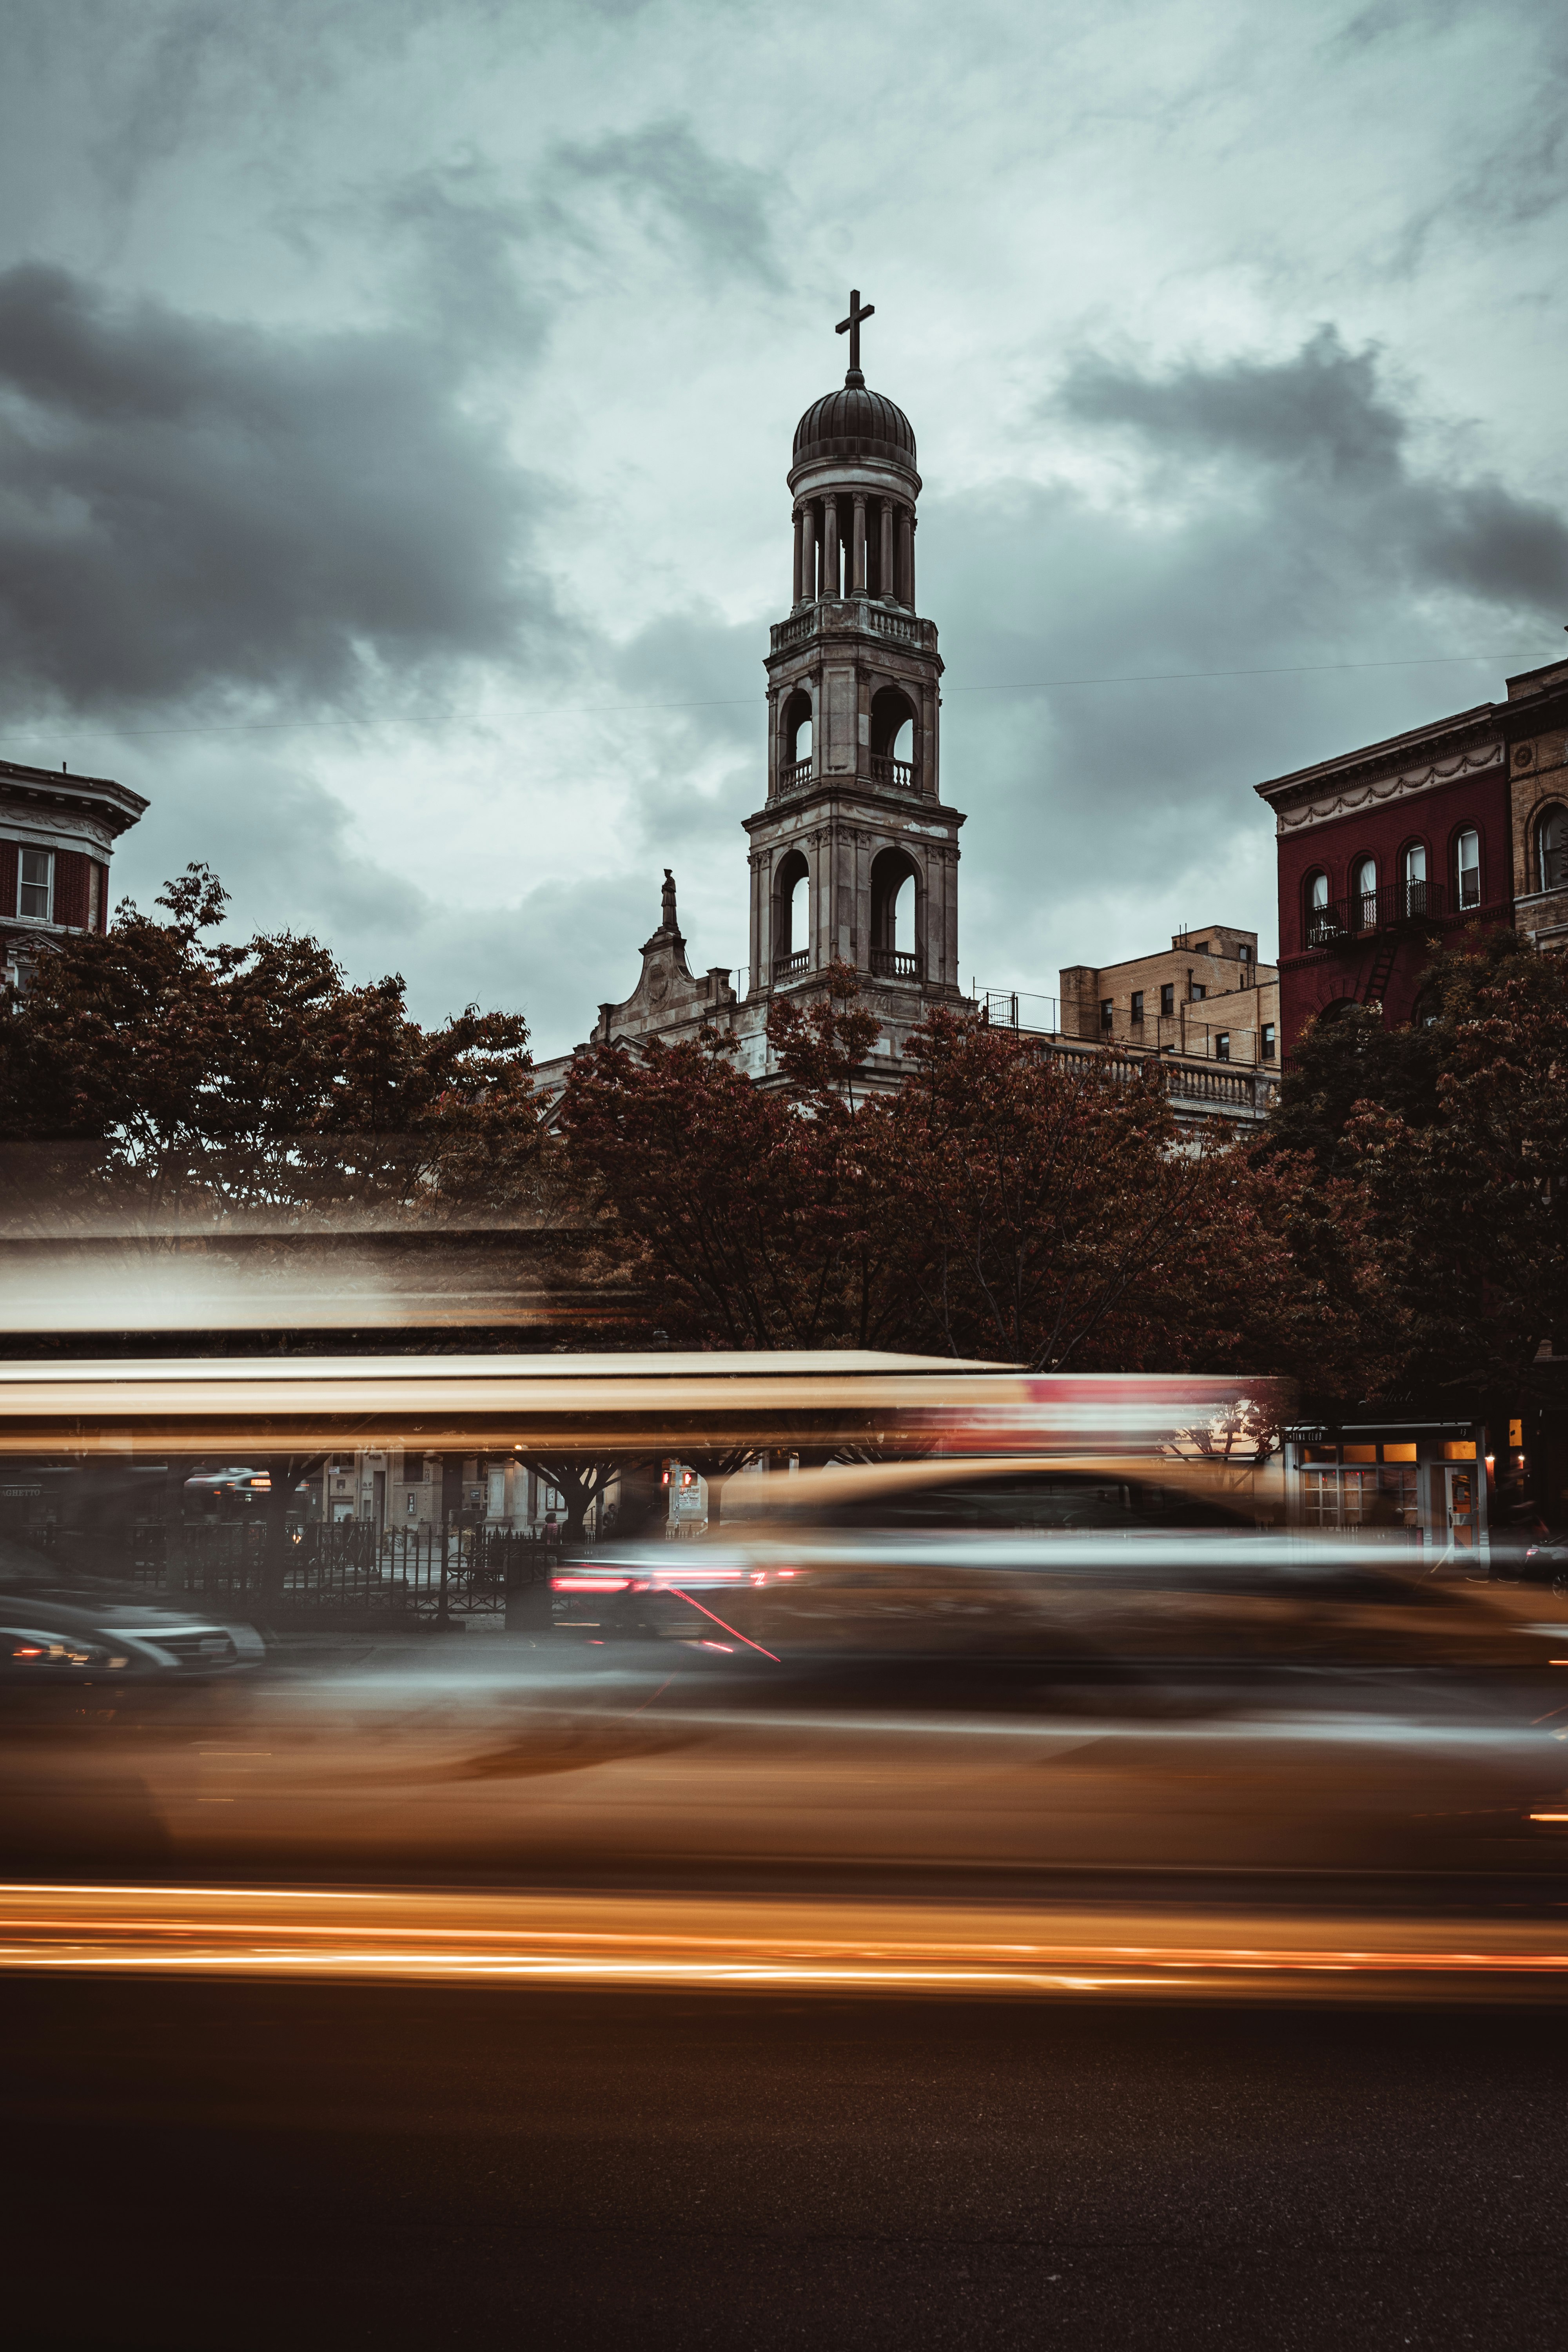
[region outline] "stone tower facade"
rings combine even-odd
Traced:
[[[915,544],[921,485],[912,425],[893,402],[868,389],[859,362],[859,293],[840,330],[851,337],[845,384],[812,404],[796,427],[788,481],[794,509],[793,593],[788,615],[773,625],[767,657],[767,797],[744,826],[750,840],[750,973],[742,995],[721,967],[697,976],[689,967],[668,871],[659,928],[642,947],[643,974],[629,998],[600,1005],[595,1041],[632,1043],[654,1035],[672,1043],[710,1024],[735,1036],[741,1067],[765,1085],[773,1066],[764,1031],[770,1005],[782,991],[819,996],[836,958],[862,975],[862,1003],[882,1024],[864,1080],[869,1091],[894,1091],[902,1081],[905,1038],[937,1003],[970,1009],[958,982],[957,874],[963,814],[941,797],[941,663],[935,625],[916,611]],[[536,1078],[548,1097],[563,1084],[571,1056],[536,1066]]]
[[[940,660],[936,626],[916,610],[915,547],[921,483],[910,422],[891,401],[868,389],[858,362],[858,294],[851,301],[851,363],[843,386],[814,403],[797,425],[788,482],[793,502],[794,557],[791,612],[770,631],[767,801],[744,824],[751,842],[750,1004],[763,1004],[779,989],[813,991],[836,956],[866,975],[871,1007],[882,1014],[892,1049],[934,1002],[962,1003],[958,982],[957,874],[962,814],[942,800]]]

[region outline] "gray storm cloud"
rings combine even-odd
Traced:
[[[1269,362],[1239,357],[1212,367],[1190,364],[1152,374],[1102,357],[1082,356],[1068,371],[1051,405],[1083,425],[1129,428],[1151,454],[1174,463],[1210,459],[1229,469],[1210,493],[1215,507],[1237,492],[1253,497],[1252,469],[1263,468],[1270,478],[1263,501],[1289,524],[1287,538],[1308,562],[1332,543],[1342,592],[1358,571],[1366,580],[1401,572],[1413,587],[1456,592],[1496,604],[1552,611],[1568,596],[1568,525],[1555,509],[1511,491],[1493,478],[1457,478],[1445,468],[1422,469],[1413,458],[1414,425],[1380,380],[1376,352],[1349,350],[1333,326],[1323,326],[1287,360]]]
[[[292,334],[184,315],[156,302],[116,303],[62,268],[26,264],[0,275],[0,659],[12,696],[89,709],[240,687],[314,700],[349,698],[373,679],[397,689],[458,658],[523,664],[562,632],[548,593],[525,565],[527,530],[547,493],[511,462],[496,430],[466,413],[441,349],[411,332]]]

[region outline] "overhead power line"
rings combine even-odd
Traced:
[[[1538,658],[1515,653],[1475,652],[1363,661],[1249,667],[1200,671],[1094,674],[943,686],[943,696],[1010,692],[1041,692],[1068,688],[1114,687],[1150,683],[1179,683],[1382,670],[1398,667],[1455,666],[1482,661],[1502,663]],[[191,736],[237,736],[272,732],[374,731],[388,722],[366,719],[299,718],[267,721],[198,723],[147,729],[100,722],[108,732],[128,740]],[[583,716],[596,717],[648,711],[760,706],[760,693],[742,696],[527,707],[511,716],[527,719]],[[47,731],[37,725],[16,730],[35,734]]]

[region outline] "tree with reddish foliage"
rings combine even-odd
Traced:
[[[37,958],[27,991],[0,1003],[0,1184],[14,1231],[37,1214],[57,1226],[63,1213],[173,1248],[258,1217],[266,1233],[329,1228],[345,1213],[377,1208],[420,1226],[479,1203],[491,1211],[538,1184],[538,1131],[525,1024],[473,1008],[429,1032],[407,1016],[401,975],[352,988],[331,953],[316,940],[283,932],[233,942],[219,936],[227,896],[209,868],[194,864],[158,898],[165,921],[122,904],[108,933],[66,935]],[[286,1523],[299,1481],[320,1470],[321,1455],[274,1459],[267,1507],[266,1588],[279,1594],[289,1554]]]
[[[218,937],[227,897],[207,867],[194,865],[157,899],[170,919],[160,922],[125,903],[107,934],[68,935],[38,959],[26,994],[9,993],[0,1024],[0,1133],[32,1149],[18,1164],[68,1169],[79,1202],[204,1224],[249,1208],[328,1213],[373,1202],[427,1210],[501,1199],[534,1180],[538,1135],[525,1024],[518,1017],[468,1010],[432,1032],[407,1017],[401,975],[351,988],[332,954],[315,939],[280,932],[234,942]]]
[[[1422,1116],[1381,1102],[1361,1101],[1345,1126],[1345,1141],[1371,1207],[1375,1233],[1412,1324],[1411,1381],[1422,1391],[1466,1402],[1498,1423],[1523,1404],[1561,1410],[1568,1402],[1561,1355],[1568,1330],[1568,962],[1506,937],[1481,954],[1447,959],[1437,975],[1429,1044],[1437,1063],[1433,1101]]]
[[[1257,1167],[1223,1135],[1180,1137],[1155,1063],[1130,1081],[1095,1056],[1057,1055],[984,1022],[939,1009],[906,1043],[911,1070],[898,1096],[857,1100],[853,1091],[877,1025],[857,1007],[855,974],[837,967],[830,997],[804,1010],[787,997],[774,1008],[769,1032],[782,1084],[758,1088],[737,1070],[727,1041],[710,1033],[695,1045],[596,1048],[574,1068],[561,1122],[569,1156],[597,1185],[605,1225],[659,1287],[668,1328],[700,1345],[732,1347],[893,1346],[1051,1368],[1295,1371],[1320,1400],[1360,1392],[1367,1364],[1385,1369],[1397,1329],[1359,1192],[1347,1180],[1322,1180],[1300,1154]]]
[[[778,1085],[756,1085],[736,1066],[733,1041],[710,1029],[672,1046],[653,1039],[635,1051],[605,1044],[579,1055],[568,1077],[559,1124],[572,1167],[596,1186],[607,1250],[631,1257],[656,1298],[663,1329],[693,1344],[746,1349],[883,1343],[901,1310],[882,1295],[888,1253],[858,1161],[861,1128],[872,1107],[855,1108],[847,1089],[879,1025],[855,1007],[855,974],[836,965],[828,1000],[803,1013],[786,999],[773,1008],[767,1034],[780,1066]]]

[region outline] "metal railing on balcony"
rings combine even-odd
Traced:
[[[773,975],[775,982],[792,979],[805,974],[810,968],[810,950],[803,950],[773,958]]]
[[[917,954],[890,949],[873,947],[869,951],[869,968],[874,976],[918,981],[921,977]]]
[[[802,789],[811,782],[814,770],[814,761],[810,754],[805,758],[781,764],[779,774],[779,788],[782,793]]]
[[[904,790],[914,791],[916,783],[916,771],[913,763],[873,753],[869,758],[869,772],[873,782]]]
[[[1383,885],[1373,891],[1355,893],[1311,908],[1307,919],[1307,944],[1310,949],[1337,946],[1353,939],[1443,916],[1447,911],[1447,891],[1440,882],[1415,881]]]

